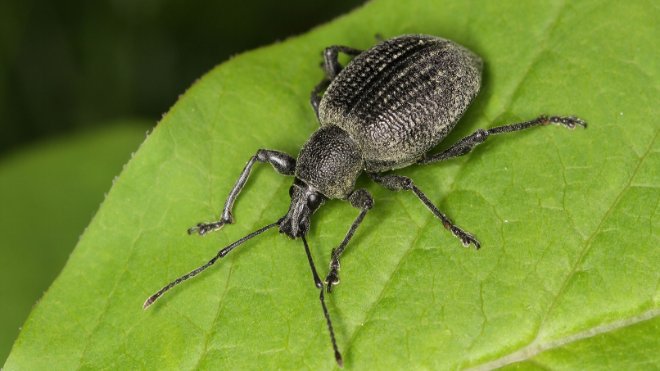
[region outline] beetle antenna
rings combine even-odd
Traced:
[[[190,278],[194,277],[214,264],[218,259],[222,258],[232,251],[232,250],[246,241],[262,233],[275,226],[279,225],[280,219],[276,222],[265,226],[245,236],[220,250],[214,257],[205,264],[182,276],[169,283],[147,299],[143,305],[143,309],[146,309],[165,293],[175,286]]]
[[[334,351],[335,358],[337,363],[339,367],[343,367],[343,360],[338,348],[329,312],[325,303],[324,294],[324,289],[322,281],[320,279],[313,261],[310,250],[308,244],[304,235],[301,235],[301,238],[304,244],[305,250],[308,260],[312,272],[315,285],[320,291],[320,297],[319,297],[327,324],[330,336],[331,341]]]

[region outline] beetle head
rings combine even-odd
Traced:
[[[325,202],[326,197],[299,179],[297,177],[289,190],[291,201],[289,209],[286,215],[280,220],[279,224],[280,232],[285,234],[292,238],[296,238],[306,234],[309,230],[311,215]]]

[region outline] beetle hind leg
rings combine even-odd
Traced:
[[[341,72],[342,68],[338,59],[339,51],[353,57],[359,55],[363,51],[347,46],[334,45],[324,49],[323,54],[323,61],[321,65],[325,73],[325,77],[315,86],[311,93],[310,102],[318,119],[318,108],[322,97],[322,93],[329,85],[332,80]]]
[[[548,116],[542,115],[533,120],[500,126],[489,129],[479,129],[472,134],[462,139],[444,151],[430,155],[424,157],[417,162],[420,164],[428,164],[445,160],[464,155],[472,151],[475,147],[484,142],[492,135],[496,135],[515,132],[541,126],[546,126],[551,124],[563,126],[570,129],[574,129],[579,126],[580,127],[587,128],[587,123],[583,120],[574,116]]]

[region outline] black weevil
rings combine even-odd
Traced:
[[[339,281],[340,258],[355,231],[373,205],[372,196],[364,189],[355,189],[355,181],[363,171],[375,182],[392,191],[411,190],[452,234],[466,246],[473,245],[478,249],[481,245],[474,237],[457,226],[429,200],[410,178],[385,172],[415,164],[430,164],[466,154],[491,135],[513,132],[549,124],[560,124],[572,129],[578,126],[586,127],[586,122],[576,117],[542,116],[530,121],[501,126],[486,130],[480,129],[439,153],[429,154],[430,150],[443,140],[454,127],[478,92],[481,84],[482,61],[476,54],[452,41],[428,35],[404,35],[382,42],[366,51],[344,46],[332,46],[325,49],[323,65],[326,77],[312,90],[311,102],[321,126],[303,145],[297,159],[283,152],[261,149],[249,160],[227,198],[219,221],[208,223],[201,223],[189,229],[188,233],[206,234],[234,222],[232,214],[233,204],[244,186],[255,162],[270,163],[278,173],[296,177],[289,191],[291,202],[287,214],[276,222],[262,227],[224,248],[207,263],[172,282],[147,299],[145,309],[172,287],[200,273],[242,243],[276,226],[289,237],[302,239],[316,287],[320,290],[320,299],[338,366],[343,366],[343,361],[337,346],[331,321],[324,299],[324,285],[329,293]],[[329,271],[324,282],[318,276],[305,236],[309,229],[311,216],[327,199],[344,199],[360,211],[343,240],[336,249],[332,250]],[[338,61],[338,52],[355,57],[343,69]]]

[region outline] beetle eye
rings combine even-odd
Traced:
[[[294,186],[292,185],[289,189],[289,196],[292,197],[293,195],[294,190]]]
[[[310,209],[314,210],[318,208],[320,205],[322,201],[322,197],[319,196],[315,194],[310,194],[307,200],[307,205]]]

